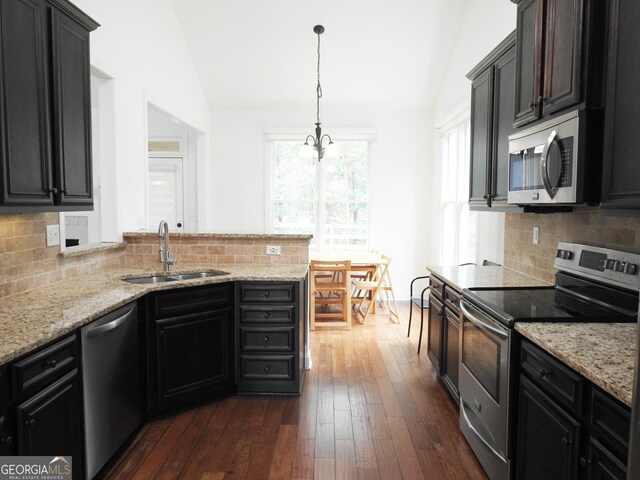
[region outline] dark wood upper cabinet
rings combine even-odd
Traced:
[[[523,125],[539,118],[539,99],[541,95],[542,42],[542,22],[544,2],[540,0],[525,0],[518,4],[517,15],[516,64],[514,95],[514,117],[513,121],[515,126]]]
[[[473,69],[467,76],[472,82],[471,111],[470,207],[475,210],[485,210],[490,207],[497,211],[516,211],[518,207],[507,205],[509,148],[508,137],[513,133],[515,74],[516,67],[515,42],[515,32],[513,32]]]
[[[511,0],[518,4],[517,15],[517,25],[514,126],[519,127],[549,115],[571,108],[598,108],[602,106],[603,38],[605,19],[602,2],[594,0]]]
[[[471,161],[470,184],[470,204],[491,205],[488,196],[491,163],[490,159],[491,153],[491,129],[493,114],[492,110],[493,98],[493,68],[489,68],[472,81],[471,118]]]
[[[640,96],[638,90],[638,78],[640,78],[640,66],[637,61],[640,32],[636,21],[640,14],[640,3],[633,0],[611,0],[610,5],[610,18],[608,46],[609,51],[605,121],[603,168],[603,179],[601,209],[613,209],[626,214],[636,215],[640,207],[640,163],[637,157],[640,150],[640,137],[637,132],[637,127],[640,123]]]
[[[0,213],[42,211],[84,210],[92,208],[91,134],[90,115],[89,33],[99,25],[65,0],[0,0]]]

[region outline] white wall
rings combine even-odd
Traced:
[[[139,219],[144,217],[145,199],[146,143],[146,114],[147,102],[151,102],[202,132],[209,132],[209,105],[176,19],[170,0],[73,0],[77,6],[102,25],[91,35],[91,64],[114,79],[115,119],[115,159],[102,159],[102,162],[115,161],[114,178],[102,178],[103,182],[115,184],[115,192],[117,215],[117,232],[139,229]]]
[[[378,136],[371,146],[372,210],[371,245],[393,258],[391,269],[398,298],[408,298],[407,288],[411,278],[425,272],[426,258],[423,244],[429,234],[423,212],[427,196],[425,181],[430,175],[427,159],[432,151],[432,120],[426,109],[397,110],[383,109],[327,108],[320,106],[323,131],[329,134],[340,131],[376,130]],[[265,130],[276,129],[290,129],[295,132],[301,131],[300,142],[304,142],[304,135],[313,133],[315,114],[314,109],[216,109],[211,112],[213,173],[210,192],[212,211],[210,229],[223,232],[266,232]]]
[[[496,46],[516,28],[516,5],[504,0],[468,0],[464,15],[459,24],[456,39],[450,49],[449,61],[445,68],[445,74],[439,88],[434,110],[435,126],[442,125],[454,115],[470,105],[471,86],[466,74]],[[478,262],[487,259],[502,263],[504,252],[504,213],[482,212],[478,214],[479,231],[478,236]],[[434,129],[434,154],[429,156],[430,168],[434,173],[429,190],[429,196],[427,204],[431,207],[430,218],[442,222],[439,208],[440,198],[440,145],[438,131]],[[431,236],[427,254],[428,263],[437,264],[440,260],[440,234]],[[437,232],[441,231],[441,222],[438,224]]]

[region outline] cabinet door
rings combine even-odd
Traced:
[[[432,295],[429,296],[428,323],[428,354],[432,361],[438,374],[441,375],[442,357],[443,350],[442,346],[443,320],[443,306],[441,302]]]
[[[92,206],[91,115],[89,58],[89,31],[53,8],[51,21],[52,37],[53,104],[54,108],[54,140],[57,171],[55,184],[58,190],[59,204],[66,206]]]
[[[490,206],[489,189],[492,126],[493,84],[493,68],[491,67],[475,78],[472,84],[471,115],[471,159],[470,182],[470,204]]]
[[[583,51],[583,6],[584,0],[547,0],[546,9],[544,79],[542,105],[542,114],[546,115],[574,105],[580,101],[581,95],[580,89],[581,83],[581,67]]]
[[[517,480],[532,480],[547,479],[566,480],[578,478],[579,450],[580,424],[566,413],[555,403],[525,377],[521,375],[520,379],[519,408],[518,418],[516,476]]]
[[[213,312],[207,312],[159,320],[155,320],[156,361],[157,395],[155,401],[159,407],[179,404],[183,401],[200,397],[204,400],[206,396],[233,385],[233,320],[230,308]]]
[[[42,0],[0,0],[0,132],[1,204],[9,206],[52,206],[55,199],[50,191],[52,187],[49,88],[47,57],[47,6]]]
[[[495,63],[494,94],[494,107],[493,117],[494,123],[492,157],[492,175],[491,202],[493,206],[497,204],[506,204],[509,180],[508,176],[509,156],[509,147],[508,138],[515,130],[513,124],[514,113],[515,65],[515,47],[505,52]]]
[[[544,4],[544,0],[526,0],[518,3],[517,14],[516,65],[515,80],[515,101],[514,126],[522,126],[540,117],[542,61],[542,28]]]
[[[640,78],[640,65],[637,61],[637,50],[640,43],[640,30],[636,22],[640,15],[640,2],[633,0],[612,0],[611,5],[611,22],[609,30],[609,44],[610,60],[607,75],[607,90],[602,201],[601,208],[624,209],[640,209],[640,163],[637,158],[640,147],[640,137],[637,133],[637,125],[640,125],[640,95],[638,95],[638,78]]]
[[[73,478],[80,478],[81,467],[82,463],[81,453],[83,449],[82,422],[82,411],[79,407],[79,381],[76,369],[63,378],[19,405],[16,410],[18,430],[18,455],[72,456]]]
[[[458,375],[459,369],[459,348],[460,332],[459,319],[451,312],[447,309],[445,309],[446,314],[444,323],[445,327],[444,334],[445,340],[443,343],[445,347],[443,367],[443,380],[447,388],[456,402],[459,403],[459,379]]]

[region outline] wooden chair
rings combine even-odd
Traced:
[[[350,330],[352,321],[351,314],[351,299],[350,261],[322,261],[312,260],[310,266],[310,297],[309,301],[310,313],[310,330],[315,330],[316,326],[339,327],[345,327]],[[316,306],[320,307],[320,311],[316,311]]]
[[[389,268],[391,262],[391,258],[385,255],[381,255],[383,261],[378,267],[372,280],[355,282],[354,287],[355,291],[361,291],[365,293],[359,298],[356,313],[362,314],[362,323],[364,323],[369,315],[375,307],[375,302],[379,297],[382,301],[382,295],[385,296],[390,315],[390,317],[395,316],[399,324],[399,313],[390,275]],[[366,302],[366,310],[362,310]]]

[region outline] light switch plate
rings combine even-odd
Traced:
[[[46,225],[46,241],[47,247],[55,246],[60,244],[60,233],[58,223],[53,225]]]
[[[267,245],[266,248],[266,254],[269,255],[281,255],[281,246]]]
[[[533,238],[532,240],[534,245],[538,245],[539,243],[539,228],[538,226],[534,226],[533,229]]]

